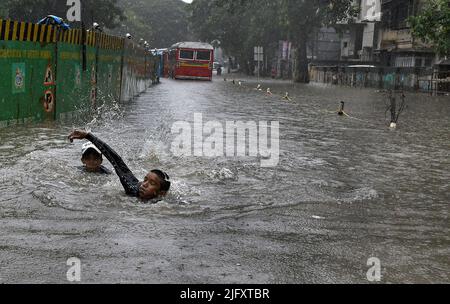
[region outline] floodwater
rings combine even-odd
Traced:
[[[407,94],[408,109],[401,115],[397,130],[389,130],[385,115],[386,94],[374,90],[315,85],[296,85],[281,81],[263,81],[263,89],[269,87],[276,95],[270,96],[253,89],[257,81],[248,79],[240,86],[216,77],[213,83],[165,80],[132,102],[103,108],[92,118],[66,123],[46,123],[0,129],[0,283],[66,283],[67,262],[70,257],[79,258],[82,264],[81,283],[367,283],[368,259],[374,257],[381,262],[381,283],[450,283],[450,186],[450,97]],[[280,125],[280,161],[276,167],[263,168],[259,158],[174,156],[170,148],[175,136],[170,130],[175,121],[193,122],[195,113],[203,113],[203,121],[278,121]],[[78,170],[82,142],[69,143],[66,138],[72,128],[87,128],[112,146],[140,179],[151,168],[161,168],[170,174],[173,186],[169,197],[156,204],[147,204],[126,196],[116,176],[87,175]],[[346,112],[354,118],[336,116],[335,112],[341,99],[346,102]],[[293,101],[283,100],[280,95],[288,91]]]

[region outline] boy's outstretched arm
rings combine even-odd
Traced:
[[[68,137],[71,143],[75,139],[86,139],[90,141],[97,147],[113,166],[125,190],[128,195],[139,196],[139,188],[140,184],[138,179],[134,175],[128,167],[120,156],[108,145],[101,140],[96,137],[91,133],[85,132],[86,131],[74,130]]]

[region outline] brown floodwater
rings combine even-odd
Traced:
[[[368,259],[374,256],[381,261],[382,283],[450,283],[450,186],[450,97],[406,93],[408,108],[401,114],[397,130],[390,130],[385,115],[387,95],[374,89],[362,89],[317,85],[295,85],[288,82],[267,80],[262,82],[263,92],[257,91],[255,79],[243,79],[243,86],[216,77],[213,82],[176,81],[163,79],[161,84],[150,88],[134,101],[124,104],[109,102],[95,116],[68,122],[34,124],[0,129],[0,283],[66,283],[67,259],[75,256],[82,261],[82,283],[367,283]],[[194,122],[194,113],[202,113],[204,121],[278,121],[280,125],[279,162],[275,167],[263,168],[258,157],[213,157],[175,156],[170,150],[175,137],[170,130],[176,121]],[[142,178],[149,169],[161,168],[170,174],[173,186],[168,198],[156,204],[147,204],[126,196],[116,176],[87,175],[78,170],[82,142],[69,143],[65,138],[73,128],[87,128],[112,146],[124,159],[138,177]],[[351,117],[341,117],[335,114],[341,100],[346,102],[346,111]],[[271,87],[272,97],[263,93],[267,87]],[[288,91],[292,101],[281,99]]]

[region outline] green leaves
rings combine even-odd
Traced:
[[[56,0],[5,0],[2,5],[4,12],[4,17],[8,17],[15,20],[33,22],[37,22],[44,17],[48,15],[56,15],[66,20],[66,15],[68,8],[66,1]],[[102,27],[115,28],[124,17],[122,11],[117,5],[117,0],[82,0],[82,16],[85,23],[98,22]]]
[[[94,22],[96,22],[109,33],[123,36],[129,32],[137,39],[142,38],[150,43],[151,47],[166,47],[176,42],[189,39],[188,30],[188,13],[185,8],[188,5],[179,0],[82,0],[82,16],[83,20],[88,27]],[[5,18],[8,17],[15,20],[35,22],[50,14],[56,15],[65,19],[68,7],[65,0],[2,0],[2,7],[0,10],[1,17]]]
[[[260,44],[266,41],[275,40],[285,40],[289,36],[295,39],[302,32],[310,33],[316,28],[333,24],[356,15],[352,0],[245,0],[194,0],[189,7],[191,13],[190,22],[194,31],[202,39],[223,39],[225,48],[236,49],[237,45],[251,47],[246,41],[258,39]],[[227,33],[233,33],[233,39],[227,40]]]
[[[288,40],[293,41],[295,45],[304,47],[304,51],[300,52],[302,57],[297,61],[307,65],[306,52],[306,46],[310,34],[317,28],[330,25],[347,20],[358,13],[353,6],[354,0],[214,0],[194,0],[189,7],[191,14],[190,20],[191,28],[202,40],[210,41],[214,39],[220,40],[223,46],[228,53],[241,59],[241,65],[253,65],[253,46],[258,45],[264,46],[267,54],[275,55],[279,40]],[[299,65],[302,71],[308,70]],[[307,77],[300,77],[306,80]]]
[[[115,30],[117,34],[124,35],[128,32],[138,39],[142,38],[148,42],[152,48],[161,48],[168,47],[177,42],[182,41],[190,40],[188,33],[188,11],[186,10],[187,4],[179,0],[120,0],[119,3],[124,12],[127,17],[126,21],[121,24],[123,25]]]
[[[425,4],[420,14],[409,18],[408,20],[411,26],[412,34],[416,37],[421,39],[426,43],[431,43],[437,53],[442,56],[450,56],[450,2],[447,0],[428,0]]]

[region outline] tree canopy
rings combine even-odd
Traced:
[[[207,0],[194,0],[190,7],[189,5],[191,30],[197,35],[200,40],[210,42],[214,40],[219,40],[222,46],[229,54],[233,54],[239,61],[245,70],[249,72],[252,61],[248,59],[253,56],[253,47],[257,43],[266,46],[274,41],[278,44],[278,36],[281,36],[280,29],[277,22],[274,23],[267,20],[273,20],[277,18],[278,7],[276,6],[274,1],[269,0],[253,1],[238,3],[240,1]],[[259,8],[263,1],[265,6]],[[269,37],[274,36],[272,41]]]
[[[289,40],[293,42],[297,50],[297,67],[294,79],[299,82],[308,82],[307,60],[306,47],[311,35],[317,27],[333,25],[353,16],[356,12],[353,6],[354,0],[224,0],[194,0],[189,7],[192,30],[203,40],[210,41],[214,39],[220,40],[224,49],[228,52],[237,55],[242,63],[253,62],[253,46],[262,45],[269,49],[275,49],[279,40]]]
[[[123,36],[127,33],[131,33],[135,39],[140,40],[141,38],[148,41],[151,47],[167,47],[177,42],[186,40],[190,38],[188,34],[188,13],[186,9],[187,4],[179,0],[82,0],[82,18],[88,28],[96,21],[107,33]],[[68,8],[65,0],[4,0],[0,9],[0,17],[23,21],[36,22],[48,15],[55,15],[66,19],[66,15]],[[71,24],[76,28],[80,24]]]
[[[129,32],[137,39],[141,38],[149,42],[150,46],[158,48],[168,47],[177,42],[188,40],[188,16],[186,8],[187,4],[179,0],[120,0],[119,3],[124,12],[126,19],[115,31],[123,35]]]
[[[430,0],[425,3],[421,12],[417,15],[409,18],[413,35],[418,38],[422,39],[424,42],[432,44],[438,54],[442,56],[450,56],[450,2],[447,0]]]
[[[55,15],[66,19],[66,15],[68,8],[66,1],[56,0],[3,0],[2,6],[6,17],[16,20],[32,22],[36,22],[48,15]],[[120,21],[123,21],[125,17],[122,11],[118,6],[118,0],[82,0],[82,11],[83,21],[87,24],[91,24],[92,22],[96,22],[107,28],[114,28],[120,24]]]

